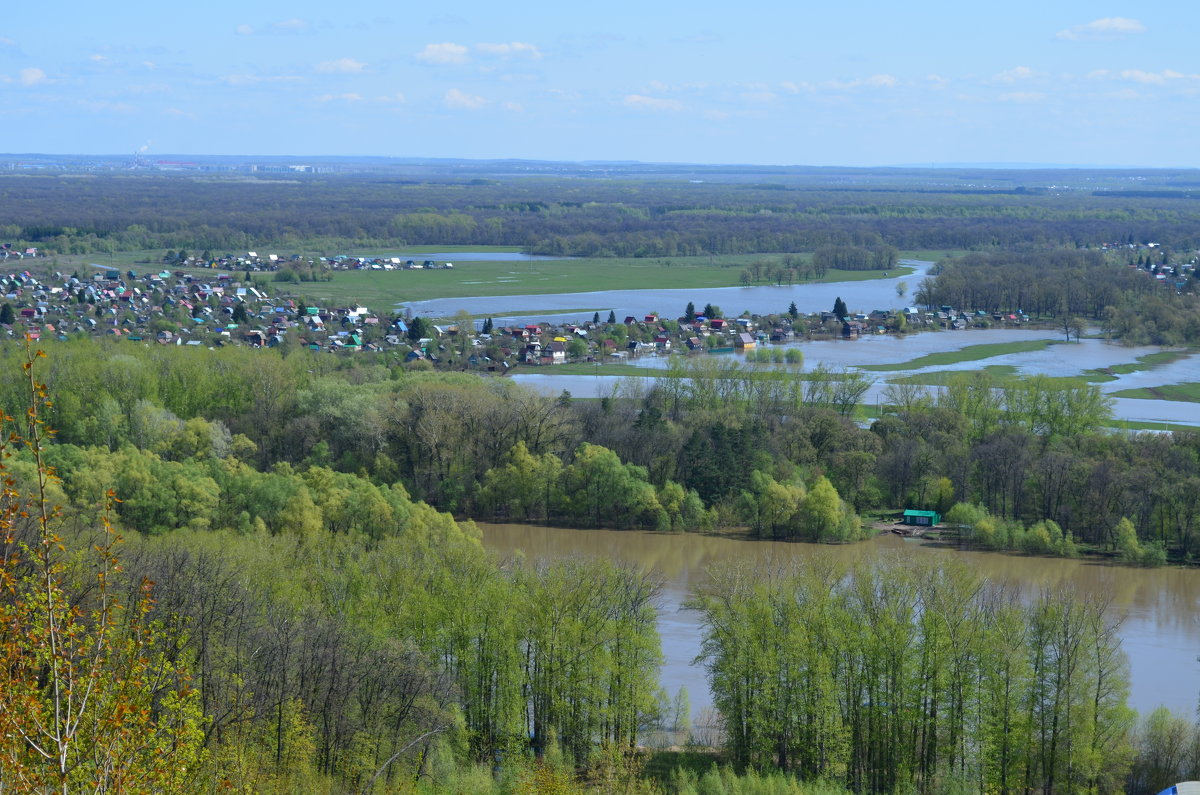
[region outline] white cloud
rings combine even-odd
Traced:
[[[1060,31],[1056,34],[1057,38],[1065,40],[1107,39],[1122,36],[1144,33],[1146,29],[1144,25],[1137,20],[1123,17],[1108,17],[1098,19]]]
[[[303,32],[308,30],[310,26],[308,22],[297,18],[292,18],[275,23],[272,27],[276,30],[282,32]]]
[[[1025,103],[1034,103],[1043,101],[1046,97],[1045,93],[1037,92],[1010,92],[1000,95],[999,99],[1004,102]]]
[[[1200,75],[1186,75],[1173,70],[1166,69],[1157,73],[1131,69],[1119,72],[1120,78],[1144,84],[1161,85],[1165,84],[1169,81],[1184,79],[1198,79]]]
[[[528,43],[517,42],[509,43],[477,43],[474,47],[476,51],[484,55],[505,58],[525,58],[533,60],[542,59],[542,54],[536,46]]]
[[[509,102],[504,103],[504,108],[509,111],[514,112],[523,112],[524,108],[521,104],[517,103]]]
[[[451,89],[443,96],[443,104],[447,107],[453,109],[463,109],[472,110],[481,108],[488,104],[488,100],[480,96],[468,94],[458,89]]]
[[[844,89],[862,87],[873,87],[890,88],[899,85],[898,79],[889,74],[877,74],[866,78],[856,79],[848,81],[830,81],[826,86],[836,89]]]
[[[402,103],[406,102],[406,96],[401,92],[395,92],[393,95],[381,96],[377,98],[377,101],[381,103]]]
[[[752,102],[765,103],[773,102],[778,99],[778,95],[770,91],[751,91],[741,93],[741,99]]]
[[[5,47],[15,47],[17,43],[14,39],[9,38],[5,37],[0,37],[0,46]]]
[[[447,42],[427,44],[422,51],[414,55],[415,59],[423,63],[437,66],[462,64],[467,63],[469,59],[467,46]]]
[[[287,75],[264,75],[242,74],[223,75],[220,79],[231,85],[250,85],[262,83],[273,83],[300,82],[301,78],[297,76]]]
[[[719,121],[727,119],[731,116],[729,113],[723,111],[710,109],[703,112],[703,116],[707,119]]]
[[[253,27],[247,24],[241,24],[236,27],[236,32],[240,35],[252,35],[256,32]]]
[[[42,69],[34,67],[27,67],[19,70],[18,75],[18,79],[21,84],[27,86],[31,86],[45,82],[47,78],[45,73]]]
[[[997,73],[993,78],[994,81],[1008,84],[1031,79],[1037,76],[1036,72],[1030,68],[1025,66],[1018,66],[1014,68]]]
[[[325,94],[318,97],[317,101],[324,103],[336,101],[353,102],[359,102],[363,100],[362,96],[356,93],[343,93],[341,94]]]
[[[925,79],[934,87],[939,89],[945,87],[950,81],[946,78],[937,74],[928,74]]]
[[[802,90],[806,90],[810,88],[807,83],[803,84],[798,84],[791,81],[784,81],[779,83],[780,88],[787,93],[792,94],[799,94]]]
[[[352,74],[363,72],[366,64],[362,62],[349,58],[343,58],[334,60],[321,62],[314,66],[315,71],[321,73]]]
[[[683,110],[684,106],[679,100],[651,97],[638,94],[632,94],[624,97],[624,104],[628,107],[647,110],[658,111],[666,111],[675,112]]]

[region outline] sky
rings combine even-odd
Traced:
[[[611,0],[604,2],[456,2],[215,0],[170,4],[133,0],[118,4],[51,0],[7,3],[0,28],[0,152],[194,154],[320,155],[872,166],[986,162],[1183,167],[1200,166],[1200,50],[1193,39],[1200,22],[1200,3],[1146,1],[874,2]]]

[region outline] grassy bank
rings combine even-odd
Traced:
[[[981,360],[1003,355],[1039,351],[1053,344],[1060,344],[1053,340],[1031,340],[971,345],[959,350],[933,353],[901,363],[865,365],[859,369],[877,372],[892,372],[918,369],[931,366],[941,366]]]
[[[1200,383],[1192,382],[1152,387],[1136,388],[1123,390],[1112,393],[1112,397],[1143,399],[1150,399],[1174,401],[1200,403]]]
[[[354,300],[379,306],[443,298],[574,293],[619,289],[699,289],[741,286],[742,268],[755,260],[776,258],[781,255],[731,255],[720,257],[690,257],[645,259],[623,258],[593,258],[521,262],[454,261],[454,270],[354,271],[336,272],[333,281],[295,285],[288,288],[296,294],[324,301],[344,302]],[[802,284],[861,281],[884,278],[881,271],[850,271],[830,270],[824,278],[798,282]],[[888,277],[902,276],[912,273],[913,268],[906,266],[888,271]],[[675,308],[663,307],[663,311],[682,311],[683,307]]]

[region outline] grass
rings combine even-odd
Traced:
[[[1177,432],[1183,431],[1192,432],[1200,432],[1200,428],[1196,426],[1162,422],[1119,420],[1114,419],[1107,423],[1108,427],[1126,430],[1168,431]]]
[[[593,376],[601,375],[608,376],[658,377],[666,375],[664,371],[654,368],[641,367],[613,360],[611,363],[605,362],[600,364],[579,362],[548,366],[541,366],[519,367],[512,370],[514,374]]]
[[[919,369],[930,366],[937,366],[976,361],[1009,354],[1035,352],[1057,342],[1052,340],[1031,340],[973,345],[958,350],[933,353],[906,362],[887,364],[864,365],[860,369],[878,372],[889,372]]]
[[[1195,351],[1187,350],[1167,350],[1144,355],[1137,358],[1135,362],[1111,366],[1087,371],[1088,381],[1099,382],[1116,380],[1116,376],[1147,370],[1168,364],[1191,355]]]
[[[630,258],[584,258],[571,260],[490,262],[456,261],[454,270],[351,271],[337,272],[332,281],[290,285],[272,284],[276,291],[286,290],[316,300],[337,302],[358,301],[379,306],[443,298],[571,293],[618,289],[662,289],[685,288],[699,289],[740,286],[742,267],[758,259],[770,259],[771,255],[731,255],[727,256],[640,259]],[[857,281],[884,278],[881,271],[831,271],[822,279],[799,283]],[[889,277],[908,275],[914,269],[907,266],[888,271]]]
[[[1200,383],[1192,382],[1152,387],[1136,388],[1123,390],[1112,393],[1112,397],[1144,399],[1151,399],[1186,402],[1200,403]]]
[[[502,262],[455,260],[454,270],[374,271],[338,271],[331,282],[290,284],[270,282],[270,292],[339,303],[362,302],[379,309],[402,303],[443,298],[571,293],[616,289],[697,289],[741,286],[742,268],[756,261],[779,262],[783,254],[744,254],[689,257],[643,258],[585,258],[526,262],[521,260]],[[163,251],[157,249],[54,257],[54,268],[68,273],[93,263],[122,270],[178,269],[161,263]],[[439,246],[433,245],[352,251],[361,256],[471,252],[514,252],[520,248],[499,246]],[[823,278],[797,282],[803,284],[884,279],[883,271],[830,271]],[[904,258],[937,259],[948,252],[936,251],[902,252]],[[886,272],[889,278],[909,276],[915,268],[899,266]],[[187,269],[195,274],[213,273],[206,269]],[[305,258],[317,256],[316,252],[304,251]],[[763,286],[768,282],[755,282],[747,286]]]

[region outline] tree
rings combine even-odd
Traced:
[[[8,303],[4,303],[0,308],[0,324],[7,325],[13,325],[15,318],[12,306]]]
[[[234,323],[243,324],[248,322],[248,316],[245,304],[244,302],[238,302],[233,309],[231,319]]]
[[[704,317],[710,319],[722,317],[722,312],[719,306],[709,303],[705,305],[703,313]]]
[[[422,339],[429,337],[431,332],[431,325],[428,320],[420,316],[416,316],[408,322],[408,330],[407,335],[409,340],[413,342],[417,342]]]
[[[689,301],[685,309],[684,318],[689,323],[695,320],[695,315],[696,317],[694,302]]]
[[[793,300],[789,306],[787,312],[790,317],[794,320],[798,317],[798,309],[795,302]]]
[[[899,281],[896,286],[896,293],[897,297],[902,297],[906,294],[908,290],[908,284],[904,281]]]
[[[23,429],[8,415],[0,416],[6,441],[0,444],[0,473],[8,483],[0,494],[0,773],[1,791],[44,792],[86,791],[139,793],[180,791],[198,760],[203,736],[197,693],[187,686],[187,670],[166,656],[162,628],[147,619],[151,609],[150,584],[143,580],[128,608],[117,601],[120,565],[115,549],[120,540],[105,517],[98,529],[92,586],[80,588],[67,562],[71,555],[59,529],[60,515],[48,496],[60,481],[42,457],[51,433],[42,417],[48,402],[46,387],[34,378],[34,355],[27,346],[24,381],[29,401]],[[14,489],[7,458],[23,446],[34,464],[31,493],[23,496]]]
[[[848,314],[847,306],[841,297],[837,296],[833,309],[833,314],[840,319],[844,319]]]
[[[613,324],[617,322],[616,321],[615,310],[610,310],[608,317],[606,322],[609,324]]]
[[[600,321],[599,313],[598,311],[594,312],[592,323],[598,325]]]

